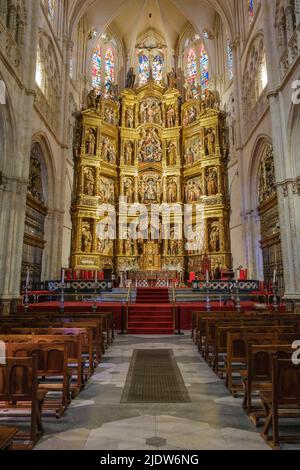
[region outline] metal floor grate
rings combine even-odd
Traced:
[[[191,401],[180,371],[177,364],[172,350],[134,350],[121,400],[121,403],[185,403]]]

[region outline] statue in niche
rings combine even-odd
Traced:
[[[163,120],[162,115],[162,110],[161,105],[159,101],[156,101],[155,106],[154,104],[155,118],[155,123],[161,125],[162,125]]]
[[[87,168],[84,173],[84,193],[89,196],[94,196],[94,190],[95,180],[93,172],[93,170],[89,168]]]
[[[125,149],[124,156],[125,164],[128,165],[132,165],[133,163],[133,145],[131,141],[127,141],[125,145]]]
[[[136,76],[134,73],[134,69],[135,68],[131,67],[128,72],[127,75],[126,79],[125,88],[129,89],[133,89],[134,87]]]
[[[211,168],[207,169],[205,174],[206,188],[206,192],[208,196],[214,196],[218,194],[218,176],[216,168]]]
[[[95,130],[91,128],[88,128],[86,132],[86,137],[85,141],[86,143],[86,154],[90,156],[94,156],[95,154],[96,139]]]
[[[125,126],[128,128],[134,128],[134,112],[133,108],[129,107],[126,109],[125,118]]]
[[[110,124],[114,125],[115,123],[115,113],[113,109],[109,107],[106,107],[105,110],[105,121]]]
[[[170,128],[174,127],[176,123],[176,113],[174,105],[169,105],[167,109],[167,127]]]
[[[176,203],[178,198],[178,189],[176,180],[177,179],[171,178],[168,183],[167,192],[167,201],[170,203]]]
[[[153,124],[153,123],[162,125],[162,114],[160,101],[154,98],[147,98],[141,103],[140,108],[140,120],[141,124],[145,124],[148,123]]]
[[[99,187],[98,185],[99,191],[99,197],[101,198],[101,202],[103,203],[114,204],[115,200],[115,192],[114,181],[110,179],[103,177],[102,176],[99,180]]]
[[[198,178],[194,178],[196,179],[189,180],[186,184],[185,189],[185,194],[186,202],[190,204],[197,202],[198,202],[203,194],[201,187],[200,182],[198,182]]]
[[[129,177],[125,179],[124,184],[124,195],[126,199],[127,197],[127,203],[131,204],[132,202],[133,204],[134,195],[133,182],[132,178],[129,178]]]
[[[113,143],[112,142],[109,146],[108,155],[107,159],[108,163],[115,164],[116,162],[116,155],[115,144]]]
[[[101,155],[103,160],[107,162],[109,149],[110,142],[108,137],[106,137],[103,139],[102,146]]]
[[[35,143],[32,147],[31,151],[30,164],[30,172],[29,179],[28,192],[36,199],[43,204],[44,200],[42,182],[41,154],[40,147]]]
[[[211,228],[210,237],[210,246],[211,252],[219,252],[220,250],[220,234],[219,227],[215,226]]]
[[[205,151],[206,157],[215,153],[215,142],[216,138],[215,131],[212,129],[210,128],[205,131]]]
[[[145,175],[142,177],[141,184],[141,197],[142,203],[151,204],[159,203],[161,198],[161,187],[159,177],[158,175]]]
[[[168,88],[171,89],[176,89],[177,87],[177,76],[174,68],[172,68],[172,71],[167,74],[167,78]]]
[[[189,108],[189,124],[194,123],[197,118],[197,109],[193,106]]]
[[[94,88],[92,88],[88,94],[86,99],[87,109],[97,109],[97,96],[96,92]]]
[[[91,226],[89,222],[84,222],[82,226],[82,251],[85,253],[91,253],[92,247],[92,242],[93,240],[91,230]]]
[[[189,147],[186,148],[185,154],[184,156],[185,162],[187,165],[191,165],[195,163],[195,157],[193,149],[190,145]]]
[[[176,142],[172,141],[171,141],[168,146],[167,149],[168,160],[168,164],[169,166],[173,166],[177,164],[177,146]]]
[[[149,130],[142,129],[142,138],[139,142],[139,162],[161,162],[162,158],[162,148],[160,140],[156,129],[147,129]]]

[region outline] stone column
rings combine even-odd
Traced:
[[[7,90],[9,98],[7,105],[14,119],[15,127],[11,127],[4,137],[6,144],[5,148],[2,183],[0,194],[2,191],[2,203],[0,208],[0,310],[5,316],[21,302],[20,291],[21,269],[23,245],[26,199],[29,172],[32,131],[32,116],[35,91],[35,68],[37,49],[37,43],[39,6],[37,0],[33,0],[28,4],[27,17],[27,28],[25,41],[26,53],[23,64],[23,89],[21,90],[11,82],[7,82]]]
[[[285,288],[285,299],[288,301],[294,301],[298,304],[300,310],[300,229],[299,206],[299,198],[298,191],[294,189],[295,175],[293,172],[293,166],[289,146],[285,145],[289,140],[287,125],[289,121],[286,115],[287,111],[284,102],[281,91],[278,91],[280,83],[279,70],[279,57],[274,46],[276,43],[274,31],[269,25],[269,20],[272,10],[272,0],[265,0],[262,4],[265,35],[265,43],[269,83],[268,99],[269,100],[273,139],[273,143],[275,170],[278,192],[278,207],[280,223],[280,230],[282,251]],[[291,107],[292,105],[292,89],[291,91]]]

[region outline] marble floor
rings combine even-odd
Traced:
[[[223,384],[201,359],[188,334],[181,337],[117,336],[115,343],[106,353],[102,363],[86,387],[60,420],[45,417],[44,424],[46,433],[36,448],[40,450],[193,450],[269,450],[256,429],[251,424],[242,409],[240,400],[232,398]],[[133,349],[144,349],[164,348],[173,350],[191,399],[191,403],[173,404],[121,404],[120,401]]]

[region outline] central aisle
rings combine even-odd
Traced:
[[[202,360],[188,333],[184,337],[140,336],[117,336],[114,345],[106,352],[103,362],[79,397],[72,404],[60,421],[45,419],[45,427],[48,433],[40,442],[36,449],[57,450],[210,450],[242,450],[269,449],[253,426],[249,422],[241,407],[241,402],[231,397],[223,384]],[[131,358],[135,349],[172,349],[191,399],[191,403],[169,404],[136,404],[120,403]]]

